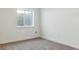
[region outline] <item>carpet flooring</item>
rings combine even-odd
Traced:
[[[5,44],[2,46],[3,51],[4,50],[78,50],[76,49],[71,47],[61,44],[47,40],[43,39],[30,39],[32,40],[28,40],[17,42]]]

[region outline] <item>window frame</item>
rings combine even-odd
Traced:
[[[20,27],[34,27],[34,23],[35,21],[34,21],[34,11],[33,10],[31,11],[33,15],[32,17],[33,17],[32,25],[25,25],[25,19],[24,19],[24,26],[18,26],[17,24],[16,27],[19,27],[20,28]],[[29,11],[29,10],[26,10],[26,11]],[[25,17],[24,18],[25,18]]]

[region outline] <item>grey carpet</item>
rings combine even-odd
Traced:
[[[30,40],[27,40],[19,42],[11,43],[5,44],[3,45],[3,49],[8,50],[76,50],[76,49],[65,45],[54,42],[48,40],[42,39],[34,39]]]

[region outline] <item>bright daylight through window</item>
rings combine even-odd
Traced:
[[[25,9],[17,9],[17,27],[33,27],[34,25],[34,15],[33,11],[32,11]]]

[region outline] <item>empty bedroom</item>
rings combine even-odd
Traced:
[[[3,50],[78,50],[79,48],[79,8],[0,8],[0,49]]]

